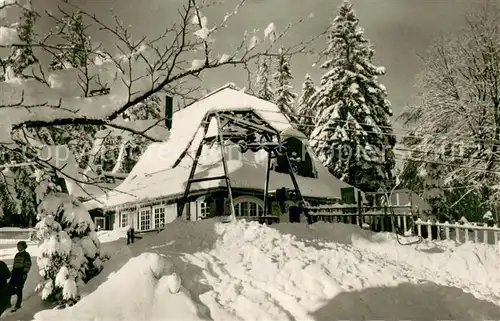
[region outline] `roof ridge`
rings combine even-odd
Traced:
[[[228,89],[237,90],[235,84],[231,82],[230,82],[204,95],[190,103],[186,105],[182,108],[177,110],[176,112],[181,111],[196,103],[209,97],[223,90]]]

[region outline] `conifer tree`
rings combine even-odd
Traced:
[[[270,67],[266,57],[265,57],[259,61],[258,72],[256,80],[256,96],[264,100],[268,101],[273,102],[275,97],[275,91],[273,87],[272,80],[270,77]]]
[[[302,92],[297,104],[298,106],[297,115],[298,113],[298,129],[302,132],[309,138],[314,127],[314,119],[316,114],[314,109],[311,103],[311,98],[315,93],[317,89],[316,89],[312,80],[309,74],[306,74],[305,79],[302,86]]]
[[[315,152],[332,174],[365,191],[375,191],[391,178],[395,162],[393,148],[395,144],[389,117],[393,115],[385,87],[379,83],[377,77],[385,73],[385,68],[373,66],[374,49],[364,37],[362,29],[358,26],[359,21],[350,3],[346,1],[339,8],[338,14],[331,24],[325,53],[326,61],[320,66],[327,71],[322,77],[319,90],[311,99],[313,107],[318,113],[315,122],[317,126],[311,134],[311,143]]]
[[[294,109],[295,100],[298,95],[292,91],[293,87],[291,84],[292,77],[290,68],[289,61],[280,49],[280,54],[278,58],[277,70],[274,76],[274,80],[276,84],[275,97],[275,102],[278,107],[282,113],[286,116],[293,125],[297,124],[297,120],[296,113]]]
[[[71,305],[79,299],[79,291],[84,284],[102,270],[102,263],[109,257],[100,252],[100,242],[95,231],[95,226],[88,212],[78,200],[64,192],[57,182],[56,175],[46,170],[36,170],[34,179],[38,184],[36,190],[37,198],[39,202],[38,211],[38,217],[39,221],[36,226],[37,237],[40,241],[39,249],[41,255],[36,259],[40,272],[41,280],[37,288],[43,300]]]

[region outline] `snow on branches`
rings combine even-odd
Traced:
[[[302,92],[297,104],[298,108],[297,112],[299,117],[298,124],[299,122],[298,129],[309,137],[314,127],[314,120],[316,113],[311,103],[311,97],[316,93],[317,89],[314,84],[309,74],[306,74],[305,79],[302,86]]]
[[[346,0],[339,8],[338,14],[330,27],[326,50],[324,51],[325,61],[320,67],[327,70],[321,79],[320,86],[310,99],[311,106],[316,112],[315,127],[311,135],[312,147],[334,176],[341,177],[351,184],[367,191],[376,191],[383,184],[392,177],[392,171],[395,164],[393,150],[395,142],[390,122],[392,112],[385,87],[379,83],[377,77],[385,73],[384,68],[373,65],[374,49],[364,37],[362,30],[358,25],[359,21],[351,5]]]
[[[55,182],[51,181],[52,176],[39,171],[37,175],[38,187],[36,192],[40,203],[38,210],[39,221],[36,226],[37,236],[40,241],[39,247],[40,253],[37,262],[42,279],[37,288],[43,300],[70,302],[78,300],[81,286],[101,271],[103,261],[107,259],[100,251],[100,242],[96,233],[94,224],[87,210],[75,199],[69,195],[58,191]]]
[[[295,101],[297,94],[293,91],[293,87],[291,84],[293,77],[291,71],[289,62],[289,58],[284,55],[280,49],[278,60],[276,73],[274,75],[274,80],[277,86],[275,90],[275,97],[274,101],[278,107],[289,120],[291,123],[296,124],[297,122],[296,112],[294,109]]]
[[[436,38],[424,59],[424,70],[420,75],[418,85],[421,92],[419,104],[407,108],[400,118],[406,125],[413,127],[408,136],[403,142],[412,151],[410,160],[406,163],[405,170],[409,174],[413,171],[427,173],[420,179],[431,180],[441,179],[442,183],[440,187],[461,186],[464,195],[456,202],[469,202],[468,195],[474,199],[481,199],[483,204],[493,207],[498,206],[500,199],[500,148],[500,84],[497,80],[500,76],[500,52],[491,48],[497,48],[500,40],[500,7],[491,4],[465,19],[465,28],[450,36]]]
[[[1,58],[5,80],[0,83],[0,145],[13,149],[24,143],[13,137],[13,132],[30,128],[73,125],[104,126],[131,132],[153,141],[162,141],[168,138],[167,132],[159,119],[128,122],[121,117],[127,110],[155,95],[166,94],[183,99],[190,97],[197,88],[187,84],[190,80],[198,78],[201,74],[225,65],[230,65],[247,69],[249,62],[263,55],[273,56],[274,41],[283,37],[291,25],[278,34],[273,23],[266,28],[265,38],[272,41],[259,41],[255,31],[245,33],[240,43],[230,52],[218,54],[213,52],[213,39],[221,29],[226,28],[244,2],[237,5],[233,11],[225,16],[222,21],[212,23],[203,13],[205,8],[213,4],[208,1],[185,0],[179,11],[178,21],[166,26],[164,33],[154,39],[146,37],[135,39],[119,17],[115,17],[115,25],[108,25],[96,15],[82,10],[74,1],[65,1],[57,12],[44,14],[56,22],[57,28],[42,36],[38,36],[33,30],[36,20],[43,15],[30,7],[23,7],[11,0],[3,1],[0,11],[15,6],[21,8],[25,15],[32,15],[23,20],[30,23],[25,30],[26,41],[14,42],[10,40],[0,44],[0,48],[11,49],[11,56]],[[104,44],[94,43],[84,34],[88,25],[113,36],[115,41]],[[288,55],[304,52],[313,39],[298,44],[286,51]],[[18,60],[21,51],[32,56],[23,66],[14,70],[11,63]],[[39,57],[48,54],[52,59],[52,64]],[[81,26],[80,34],[73,32],[77,25]],[[4,36],[12,40],[9,28]],[[17,25],[4,27],[15,29]],[[19,38],[21,33],[16,29]]]

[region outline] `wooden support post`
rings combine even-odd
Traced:
[[[217,114],[216,116],[218,128],[219,135],[219,141],[221,149],[221,158],[223,166],[226,183],[228,190],[228,194],[230,202],[230,208],[231,218],[233,222],[236,220],[235,214],[234,203],[232,192],[227,165],[226,160],[224,153],[224,140],[223,142],[221,123],[219,115]]]
[[[363,211],[361,196],[362,196],[361,191],[358,190],[357,194],[357,198],[358,216],[358,223],[360,228],[363,228],[362,213],[362,209]]]
[[[263,216],[266,216],[267,214],[268,201],[269,181],[270,177],[271,161],[272,156],[271,151],[269,151],[267,152],[268,160],[267,158],[266,173],[265,181],[264,196],[264,201]]]
[[[184,208],[185,204],[189,195],[190,188],[191,186],[192,180],[196,171],[196,168],[198,164],[199,159],[201,155],[204,143],[204,139],[208,131],[211,117],[211,115],[205,117],[203,127],[203,136],[200,142],[194,158],[194,159],[188,179],[186,183],[186,187],[182,198],[178,205],[177,212],[178,210],[177,216],[181,218]],[[188,219],[191,213],[187,213],[187,217]]]
[[[297,194],[297,196],[302,203],[302,207],[306,207],[306,203],[300,191],[300,189],[297,181],[293,172],[291,164],[287,154],[285,154],[289,170],[289,173],[295,190]],[[309,215],[306,213],[308,224],[312,223]],[[280,157],[279,156],[276,150],[274,150],[276,157]]]
[[[188,143],[186,147],[182,152],[178,158],[174,163],[172,167],[173,168],[177,167],[181,162],[183,158],[187,155],[201,127],[205,131],[203,136],[204,138],[208,130],[209,125],[209,121],[211,117],[212,116],[206,116],[202,121],[193,135],[191,139]],[[203,142],[203,139],[200,141]]]

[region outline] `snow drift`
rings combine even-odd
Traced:
[[[35,320],[119,320],[123,321],[150,320],[204,320],[197,316],[197,309],[186,290],[179,286],[179,279],[173,274],[172,265],[166,258],[154,253],[145,253],[137,257],[133,258],[121,269],[110,277],[105,283],[94,292],[82,299],[78,304],[64,310],[46,310],[35,315]],[[171,293],[174,288],[180,292]]]
[[[131,259],[105,282],[73,307],[58,311],[42,311],[36,315],[35,320],[190,320],[210,319],[219,321],[248,320],[330,320],[353,319],[471,320],[500,319],[500,279],[497,274],[500,267],[499,248],[487,245],[468,244],[459,246],[451,242],[427,242],[413,246],[400,247],[391,234],[371,234],[352,225],[332,224],[280,224],[269,227],[253,222],[238,221],[234,223],[222,224],[206,220],[201,222],[176,222],[169,224],[163,232],[146,237],[137,244],[137,251],[158,253],[145,253]],[[180,281],[174,274],[181,278],[180,292],[175,293]]]

